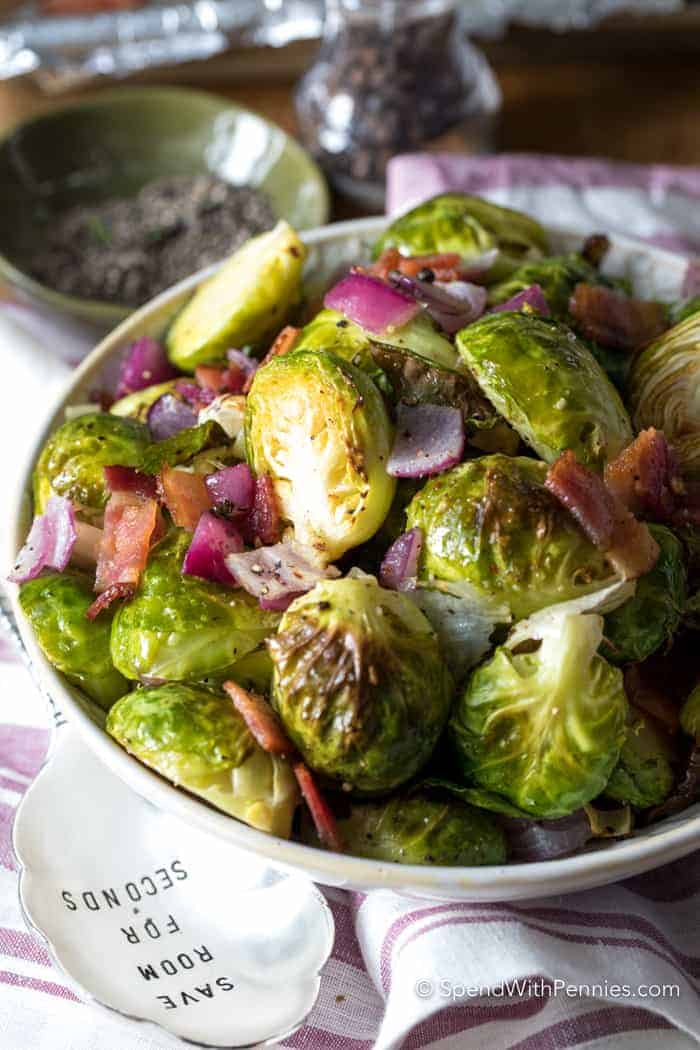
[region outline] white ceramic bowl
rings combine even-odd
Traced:
[[[100,712],[47,663],[17,602],[17,588],[12,587],[11,599],[22,637],[42,687],[71,720],[95,754],[126,783],[150,802],[219,838],[263,856],[275,865],[300,872],[321,883],[361,890],[383,888],[424,897],[471,900],[509,900],[582,890],[634,875],[687,854],[700,846],[700,805],[622,841],[611,842],[569,858],[537,863],[471,868],[406,866],[329,853],[267,835],[228,817],[173,786],[128,755],[102,730]],[[31,516],[30,481],[34,461],[48,434],[61,422],[66,405],[80,403],[105,375],[115,374],[115,364],[125,346],[139,335],[160,336],[171,317],[210,271],[204,271],[182,282],[133,314],[96,347],[75,374],[51,417],[40,430],[25,469],[23,490],[14,496],[10,510],[10,548],[4,561],[9,567],[24,540]],[[668,299],[679,297],[686,262],[676,255],[616,236],[606,259],[606,272],[629,276],[638,295]],[[368,219],[333,225],[303,234],[309,250],[308,282],[320,284],[341,263],[360,259],[383,226],[384,219]],[[581,235],[551,230],[552,250],[569,250],[581,244]]]

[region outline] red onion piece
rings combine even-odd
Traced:
[[[426,309],[439,326],[448,334],[454,334],[480,317],[485,310],[487,299],[487,292],[482,286],[461,281],[453,282],[443,285],[421,281],[398,273],[390,275],[389,279],[394,287],[411,296]]]
[[[120,372],[116,396],[120,398],[130,393],[176,378],[179,374],[169,361],[163,346],[154,339],[143,337],[130,345],[122,362]]]
[[[227,568],[225,562],[225,556],[243,551],[243,539],[233,523],[207,510],[202,514],[196,527],[182,567],[182,575],[191,575],[212,581],[235,586],[236,581]]]
[[[387,551],[380,567],[379,580],[383,587],[396,590],[401,590],[414,585],[417,574],[419,558],[423,542],[423,534],[420,528],[414,527],[397,538]]]
[[[255,480],[247,464],[241,463],[225,468],[207,476],[204,480],[215,507],[223,513],[233,515],[250,510],[253,505],[255,493]]]
[[[238,349],[234,348],[227,350],[226,355],[230,365],[234,367],[243,375],[244,379],[247,379],[253,375],[259,366],[259,362],[255,359],[250,357],[242,351]]]
[[[505,302],[492,307],[491,313],[511,311],[521,311],[524,305],[536,311],[543,316],[550,316],[550,311],[549,306],[542,289],[539,284],[535,283],[512,297]]]
[[[461,412],[457,408],[428,404],[410,405],[399,404],[397,411],[397,423],[394,444],[387,465],[387,471],[391,476],[416,478],[440,473],[460,462],[464,450],[465,440],[464,426]]]
[[[178,380],[174,387],[182,397],[197,410],[213,402],[217,396],[213,390],[205,389],[197,384],[189,380]]]
[[[156,400],[150,408],[147,417],[147,423],[152,437],[158,441],[171,437],[183,430],[197,425],[197,413],[192,407],[170,393],[166,393]]]
[[[20,584],[36,578],[44,568],[51,568],[61,573],[69,563],[77,536],[75,515],[71,502],[60,496],[54,495],[49,498],[44,513],[35,517],[24,545],[11,572],[8,576],[8,581]]]
[[[402,327],[418,313],[420,308],[415,298],[389,285],[378,278],[359,273],[351,273],[327,292],[324,301],[324,306],[338,311],[364,329],[380,335],[391,328],[397,329]]]
[[[591,837],[590,824],[584,810],[580,809],[569,815],[560,819],[537,821],[501,816],[499,820],[506,833],[510,849],[510,860],[517,862],[529,862],[549,860],[578,852]]]
[[[131,467],[114,465],[105,467],[103,471],[107,487],[110,492],[132,492],[147,498],[157,499],[157,484],[156,477],[144,474]]]
[[[310,590],[322,579],[340,575],[334,568],[323,569],[312,559],[312,555],[299,545],[288,541],[246,552],[229,554],[225,560],[226,566],[235,578],[239,586],[258,599],[262,608],[284,611],[297,596]]]

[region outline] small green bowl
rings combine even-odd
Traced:
[[[23,293],[23,297],[105,329],[113,326],[133,311],[128,307],[61,294],[31,278],[26,269],[36,239],[50,213],[82,202],[93,203],[109,197],[135,194],[145,183],[164,175],[212,173],[232,183],[251,185],[266,192],[278,216],[301,230],[325,224],[329,214],[329,196],[324,177],[306,152],[277,126],[253,112],[214,95],[186,89],[156,88],[119,88],[23,122],[6,133],[0,143],[0,277]]]

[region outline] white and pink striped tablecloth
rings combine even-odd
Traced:
[[[597,891],[518,904],[455,904],[418,902],[382,892],[364,896],[327,890],[336,925],[336,943],[324,971],[320,998],[307,1023],[283,1045],[303,1050],[380,1050],[437,1047],[450,1050],[555,1050],[572,1047],[686,1050],[700,1042],[700,852],[662,869]],[[509,156],[475,158],[410,156],[393,160],[389,176],[389,203],[393,211],[447,188],[465,189],[526,210],[553,224],[582,231],[614,229],[690,253],[700,253],[700,171],[665,167],[645,168],[551,157]],[[0,841],[0,1050],[162,1050],[158,1042],[120,1018],[106,1016],[78,998],[36,937],[25,930],[19,910],[11,835],[14,810],[43,759],[49,736],[43,705],[11,643],[0,636]],[[22,450],[68,370],[54,356],[56,345],[40,318],[0,309],[0,340],[9,371],[0,393],[0,481],[12,485]],[[59,336],[64,360],[78,355],[85,344],[63,329]]]

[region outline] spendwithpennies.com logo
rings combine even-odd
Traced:
[[[489,985],[471,984],[426,978],[418,978],[414,985],[414,992],[418,998],[427,1000],[437,998],[455,1001],[479,998],[553,998],[560,996],[567,998],[648,999],[680,998],[680,985],[671,983],[657,983],[633,985],[608,982],[574,984],[561,979],[529,978],[516,978]]]

